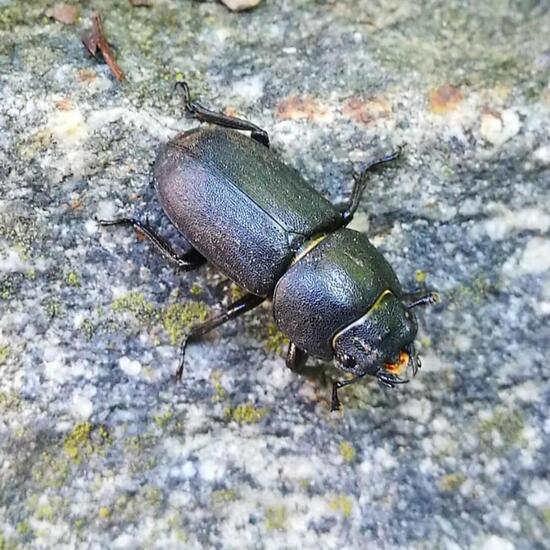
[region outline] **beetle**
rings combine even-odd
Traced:
[[[276,325],[290,340],[286,362],[287,367],[296,372],[302,372],[308,356],[335,360],[337,367],[353,377],[332,383],[331,410],[339,409],[338,389],[372,374],[382,385],[391,387],[409,381],[401,374],[410,367],[414,375],[421,364],[413,344],[418,330],[414,307],[437,302],[437,292],[405,293],[394,271],[387,261],[362,233],[347,228],[357,210],[370,171],[399,157],[400,149],[369,164],[355,180],[350,199],[341,207],[335,206],[309,185],[294,169],[283,163],[271,149],[267,132],[249,121],[213,111],[192,100],[188,84],[180,81],[186,113],[199,121],[211,124],[182,132],[162,146],[154,162],[152,177],[162,208],[173,224],[192,247],[181,255],[147,223],[130,217],[98,221],[103,226],[130,225],[153,243],[155,247],[181,270],[190,271],[208,261],[247,292],[244,296],[228,306],[226,311],[190,328],[182,342],[177,378],[182,378],[186,346],[219,326],[270,300]],[[249,137],[238,131],[250,131]]]

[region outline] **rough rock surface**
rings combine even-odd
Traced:
[[[251,12],[232,14],[218,2],[153,0],[149,8],[104,0],[92,2],[127,80],[117,83],[107,67],[87,55],[79,38],[89,27],[91,4],[80,2],[80,20],[65,25],[44,15],[55,2],[0,0],[0,548],[47,547],[171,548],[422,548],[543,549],[550,539],[549,411],[550,272],[550,26],[547,2],[500,0],[483,2],[374,0],[322,1],[267,0]],[[426,285],[441,290],[444,302],[421,315],[422,371],[408,386],[386,392],[371,381],[342,391],[343,413],[330,414],[326,379],[296,376],[285,370],[282,347],[266,306],[190,347],[183,384],[173,384],[181,331],[238,292],[210,268],[187,274],[176,272],[131,230],[98,228],[93,218],[129,214],[148,218],[177,242],[149,186],[150,165],[161,142],[195,124],[183,116],[181,98],[173,91],[174,80],[185,78],[204,104],[244,115],[269,131],[274,148],[330,199],[341,202],[350,190],[352,175],[364,162],[406,143],[401,163],[373,177],[356,223],[386,255],[407,287]]]

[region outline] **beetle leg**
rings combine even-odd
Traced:
[[[120,218],[113,220],[98,220],[98,223],[103,226],[126,225],[130,225],[136,230],[152,242],[156,249],[166,258],[173,263],[180,269],[186,271],[190,271],[200,266],[206,261],[204,257],[199,254],[194,248],[187,252],[179,255],[164,238],[155,233],[148,223],[143,223],[135,218]]]
[[[343,225],[347,225],[351,222],[360,202],[362,194],[366,186],[369,172],[378,167],[397,159],[400,156],[402,148],[400,146],[398,149],[378,160],[371,162],[362,172],[359,176],[354,176],[354,185],[352,189],[351,197],[342,212]]]
[[[367,373],[363,373],[349,380],[333,382],[332,387],[331,408],[331,412],[337,411],[341,409],[341,404],[338,395],[338,389],[342,388],[349,385],[357,382],[363,378]]]
[[[390,373],[385,372],[384,370],[380,369],[375,375],[381,385],[391,388],[395,387],[395,385],[400,384],[408,383],[410,381],[407,379],[403,379],[397,376]]]
[[[269,148],[269,137],[267,132],[256,125],[246,120],[226,115],[223,113],[213,111],[204,107],[199,103],[191,100],[189,85],[185,82],[177,82],[175,87],[183,89],[185,109],[188,113],[199,121],[206,122],[231,129],[249,131],[251,132],[251,137],[263,145]]]
[[[176,375],[176,381],[181,380],[183,372],[185,353],[187,346],[190,342],[196,341],[209,332],[227,322],[240,316],[261,304],[266,298],[249,293],[229,306],[226,311],[214,317],[192,327],[181,343],[180,348],[180,360]]]
[[[294,372],[298,373],[302,372],[308,357],[307,353],[303,350],[299,348],[292,342],[290,342],[288,349],[286,360],[286,366]]]
[[[437,304],[440,300],[440,294],[436,292],[430,292],[422,295],[414,294],[415,293],[405,295],[405,298],[412,299],[413,301],[405,306],[407,309],[411,309],[420,306]]]

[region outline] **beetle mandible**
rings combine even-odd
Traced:
[[[147,237],[160,252],[182,270],[189,271],[208,261],[248,292],[219,315],[192,327],[183,340],[177,377],[182,376],[186,346],[222,324],[251,310],[266,300],[272,300],[274,318],[278,327],[290,340],[286,362],[287,367],[299,373],[309,355],[324,359],[334,359],[338,368],[354,377],[332,383],[332,410],[340,409],[337,390],[370,374],[389,387],[409,381],[400,376],[409,366],[415,375],[421,363],[413,346],[418,327],[413,308],[437,301],[437,293],[408,293],[403,291],[395,273],[387,261],[363,234],[347,228],[357,209],[371,169],[395,160],[399,155],[399,150],[369,164],[355,180],[349,201],[339,209],[315,190],[293,169],[283,163],[270,148],[268,133],[251,122],[210,110],[193,101],[187,84],[180,81],[187,113],[199,121],[212,124],[180,133],[161,148],[153,166],[153,179],[162,208],[174,225],[192,245],[191,251],[179,255],[149,224],[133,218],[100,220],[101,225],[130,225]],[[235,130],[251,132],[250,138]]]

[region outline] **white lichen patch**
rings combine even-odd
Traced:
[[[482,138],[491,144],[499,147],[519,133],[521,126],[520,120],[518,115],[513,109],[508,109],[500,112],[492,111],[484,112],[481,117],[480,127],[479,131]]]
[[[124,356],[119,359],[119,368],[127,375],[133,377],[139,376],[142,369],[142,366],[140,362],[134,359],[130,359],[129,357]]]
[[[543,233],[550,229],[550,213],[540,208],[524,208],[517,210],[510,210],[503,205],[499,205],[493,209],[501,210],[499,214],[481,223],[483,229],[490,238],[494,240],[501,240],[507,237],[511,232],[516,231],[528,230]]]
[[[70,148],[83,143],[87,138],[89,134],[89,130],[82,112],[77,108],[66,110],[60,110],[51,114],[46,128],[51,132],[52,136],[59,145]]]

